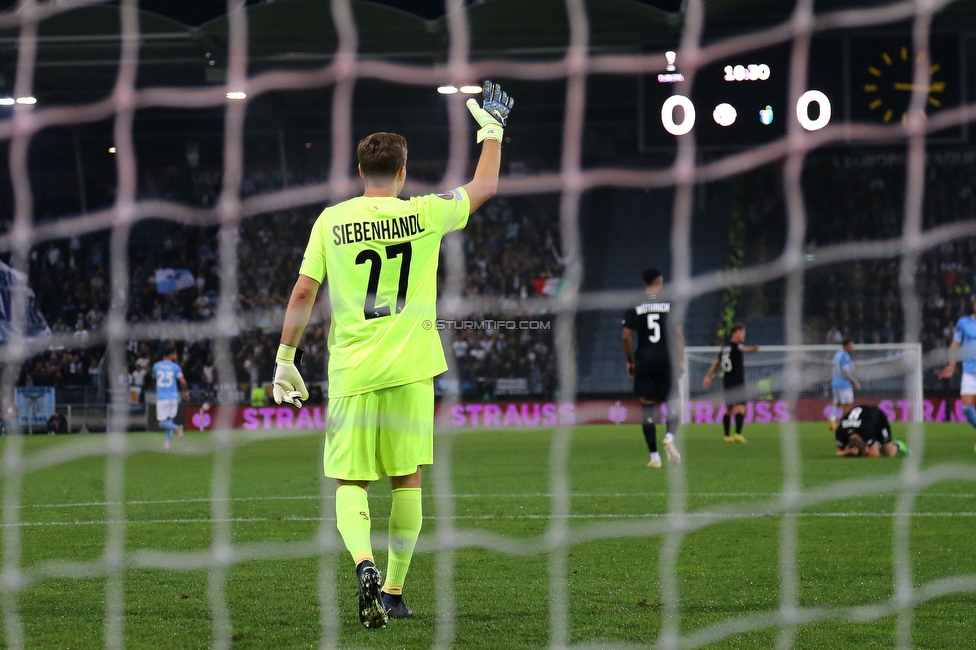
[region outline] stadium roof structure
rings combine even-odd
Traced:
[[[74,8],[51,16],[40,23],[33,91],[39,106],[82,104],[102,100],[111,94],[118,72],[121,38],[118,6],[104,4]],[[228,18],[225,14],[193,27],[158,13],[140,9],[139,87],[200,88],[224,83],[228,46]],[[281,0],[248,6],[249,75],[275,70],[309,70],[327,67],[335,55],[339,41],[328,0]],[[472,59],[557,60],[564,55],[571,35],[565,0],[492,0],[467,7]],[[375,2],[351,0],[357,31],[357,55],[361,58],[427,66],[447,62],[450,42],[450,16],[428,21],[415,14]],[[639,0],[590,0],[585,3],[588,14],[588,42],[592,54],[633,53],[677,47],[685,16],[667,12]],[[328,131],[331,106],[331,87],[310,90],[266,93],[248,104],[248,123],[261,128]],[[430,86],[397,85],[396,93],[412,110],[391,111],[391,83],[359,78],[355,90],[357,119],[370,126],[413,127],[429,122],[430,109],[445,110]],[[785,20],[795,4],[784,0],[706,0],[706,41],[759,28]],[[520,122],[558,143],[565,102],[564,79],[547,82],[509,82],[518,90]],[[587,81],[587,121],[636,123],[637,84],[631,80],[592,74]],[[203,110],[140,110],[136,122],[159,133],[166,129],[205,135],[222,133],[223,110],[217,107]],[[12,94],[17,65],[19,33],[13,15],[0,12],[0,97]],[[936,15],[934,30],[976,32],[976,2],[958,0]],[[815,0],[817,12],[891,4],[880,0]],[[84,136],[98,132],[111,133],[111,122],[86,126]],[[908,22],[885,28],[907,32]],[[158,2],[151,6],[161,8],[182,4]],[[976,59],[965,69],[976,71]]]
[[[116,80],[121,39],[118,6],[96,5],[67,10],[41,21],[33,90],[40,106],[76,104],[98,101],[110,95]],[[159,14],[144,10],[140,12],[139,87],[205,87],[224,83],[228,46],[228,17],[223,15],[194,28]],[[331,3],[321,0],[288,0],[248,7],[249,74],[275,70],[308,70],[328,66],[340,43],[331,13]],[[497,0],[468,8],[472,58],[558,59],[569,43],[569,24],[564,0]],[[381,4],[360,0],[351,3],[357,28],[357,53],[360,58],[389,60],[425,66],[447,61],[450,40],[447,16],[433,21]],[[592,51],[638,51],[652,39],[674,46],[681,28],[681,17],[634,0],[602,0],[589,10],[590,43]],[[329,88],[311,92],[272,93],[251,104],[247,118],[257,123],[263,116],[286,119],[286,123],[299,128],[328,124]],[[0,97],[12,93],[17,64],[19,31],[14,27],[0,28]],[[357,82],[357,114],[389,108],[390,84],[376,84],[367,79]],[[549,103],[539,109],[561,119],[563,92],[541,83],[538,93],[540,102]],[[196,111],[201,123],[189,130],[221,132],[213,120],[222,119],[222,110]],[[173,120],[173,111],[140,111],[140,120]],[[432,87],[404,87],[404,104],[420,105],[410,93],[430,93]],[[525,116],[533,102],[534,88],[519,95],[521,112]],[[186,114],[178,118],[186,126]]]
[[[40,24],[35,87],[39,100],[74,103],[104,96],[114,85],[119,53],[119,14],[116,6],[98,5],[75,8],[49,17]],[[318,0],[281,0],[247,7],[251,73],[272,69],[299,69],[326,65],[339,44],[329,2]],[[226,61],[228,20],[225,14],[195,28],[154,12],[142,10],[140,16],[141,43],[139,85],[203,85],[219,82]],[[569,41],[569,24],[564,0],[493,0],[467,7],[473,59],[510,56],[547,58],[562,56]],[[410,12],[363,0],[352,0],[360,56],[424,63],[446,61],[449,42],[449,18],[426,20]],[[591,51],[639,51],[643,48],[664,49],[677,46],[684,18],[637,0],[604,0],[586,3]],[[758,28],[787,18],[795,3],[781,0],[705,0],[707,39]],[[958,0],[937,15],[934,28],[976,31],[976,3]],[[16,68],[18,29],[0,29],[0,93],[11,88]],[[869,7],[890,4],[881,0],[816,0],[818,13],[856,6]]]

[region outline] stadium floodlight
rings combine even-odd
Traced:
[[[476,85],[464,85],[460,87],[460,92],[466,94],[478,94],[482,92],[482,86]]]
[[[247,97],[246,93],[241,91],[233,91],[231,92],[227,92],[226,95],[227,99],[234,100],[242,100]]]
[[[458,88],[452,85],[444,85],[437,88],[437,92],[444,95],[456,94],[458,92]]]
[[[108,148],[108,153],[112,154],[116,154],[117,151],[115,146],[112,146]]]
[[[37,99],[32,96],[26,96],[24,97],[19,97],[15,100],[17,104],[26,105],[33,105],[37,103]]]
[[[11,106],[15,104],[15,99],[11,97],[2,97],[4,98],[0,98],[0,106]]]

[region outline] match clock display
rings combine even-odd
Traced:
[[[641,147],[674,147],[675,139],[693,134],[699,147],[750,147],[786,136],[789,125],[797,123],[808,132],[845,122],[897,125],[908,120],[913,92],[923,93],[924,103],[919,110],[927,118],[940,111],[959,107],[963,103],[962,44],[960,33],[932,32],[924,51],[915,51],[910,31],[882,34],[834,34],[815,37],[810,46],[804,92],[796,99],[788,99],[791,66],[792,44],[786,43],[743,53],[726,60],[715,61],[699,70],[692,86],[684,78],[680,53],[672,52],[664,69],[665,57],[661,55],[662,73],[645,78],[640,90]],[[961,125],[928,134],[931,141],[958,142],[966,136],[966,126]],[[924,65],[930,78],[918,89],[913,77],[916,65]]]
[[[851,102],[852,116],[855,120],[889,124],[907,121],[913,92],[917,90],[913,77],[916,63],[927,66],[930,78],[921,90],[925,97],[924,106],[919,109],[925,117],[948,107],[958,106],[960,101],[959,54],[958,36],[933,34],[928,51],[914,52],[909,36],[896,38],[870,37],[851,39]]]

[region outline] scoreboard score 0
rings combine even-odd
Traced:
[[[681,60],[675,52],[667,52],[667,73],[641,78],[640,113],[641,147],[647,149],[675,146],[676,139],[692,132],[701,146],[748,147],[784,137],[789,120],[797,122],[806,130],[815,131],[837,121],[884,123],[908,119],[905,112],[914,87],[911,74],[915,60],[930,62],[931,80],[925,109],[927,114],[962,103],[959,57],[960,43],[958,34],[933,34],[929,52],[913,54],[910,34],[879,36],[825,36],[812,40],[805,89],[795,104],[788,105],[792,43],[742,53],[733,60],[720,60],[697,71],[692,89],[681,72]],[[952,129],[939,135],[940,139],[961,139],[962,129]]]

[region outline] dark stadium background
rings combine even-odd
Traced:
[[[807,254],[832,243],[890,238],[902,232],[904,142],[820,148],[808,156],[804,177],[808,215]],[[466,294],[522,300],[555,290],[563,271],[558,193],[501,197],[483,209],[466,232]],[[220,298],[215,228],[192,228],[157,218],[140,222],[130,234],[130,321],[206,321]],[[234,341],[235,384],[246,402],[251,382],[269,382],[276,336],[275,310],[284,306],[317,204],[244,220],[239,251],[242,316],[249,325]],[[650,263],[669,270],[672,190],[599,187],[583,194],[579,224],[583,245],[583,290],[639,290],[640,271]],[[772,261],[783,249],[785,233],[781,165],[776,164],[697,187],[692,240],[693,273]],[[268,94],[249,100],[245,136],[245,197],[281,188],[283,167],[288,186],[327,182],[332,158],[331,87]],[[139,196],[209,208],[219,192],[223,151],[224,109],[141,109],[133,135],[139,161]],[[97,123],[45,129],[32,139],[30,156],[35,222],[46,223],[112,206],[116,178],[111,119]],[[902,341],[903,315],[897,288],[898,258],[832,264],[806,274],[804,341],[822,344],[835,329],[863,343]],[[108,5],[79,9],[43,22],[33,90],[39,106],[80,105],[109,97],[119,68],[118,9]],[[223,83],[227,55],[225,2],[141,2],[139,87],[204,87]],[[588,79],[583,168],[666,169],[674,159],[672,140],[641,137],[659,118],[640,91],[655,81],[632,75],[591,75]],[[51,240],[35,247],[30,264],[31,283],[51,328],[68,333],[101,328],[107,308],[108,230],[70,239]],[[401,131],[410,140],[410,178],[435,187],[444,172],[448,147],[447,101],[430,87],[402,86],[361,78],[355,85],[353,138],[381,129]],[[557,397],[556,357],[551,333],[465,335],[455,342],[462,397],[487,400],[501,395],[497,379],[510,379],[530,398]],[[249,2],[250,73],[326,66],[336,45],[327,2]],[[562,0],[468,2],[473,58],[557,59],[566,52],[568,25]],[[441,2],[353,2],[360,24],[360,55],[422,65],[446,61],[448,33]],[[507,135],[503,173],[518,177],[560,169],[566,82],[501,80],[518,100]],[[590,54],[660,52],[677,46],[683,23],[679,2],[590,1]],[[973,242],[964,239],[924,254],[917,279],[923,306],[923,347],[936,356],[944,353],[951,327],[976,283]],[[974,208],[971,133],[962,127],[932,137],[924,213],[925,227],[973,218]],[[906,42],[911,26],[907,21],[878,30],[820,34],[815,38],[810,81],[829,85],[838,100],[838,121],[858,102],[856,73],[870,62],[870,38]],[[576,356],[581,394],[613,398],[630,393],[619,349],[619,314],[615,311],[582,311],[577,318]],[[19,382],[58,386],[60,402],[106,400],[102,346],[84,346],[31,359]],[[976,6],[958,1],[934,17],[933,48],[950,48],[958,59],[942,61],[957,105],[976,84]],[[704,40],[710,42],[785,20],[792,4],[769,0],[707,1]],[[751,342],[783,343],[783,282],[744,287],[735,297],[737,317],[747,322]],[[729,295],[716,292],[693,301],[685,327],[690,345],[715,344]],[[196,402],[208,397],[213,355],[208,342],[179,342]],[[699,163],[714,161],[755,144],[748,133],[723,140],[709,135],[710,110],[700,110]],[[156,268],[189,268],[201,285],[174,295],[159,296],[151,279]],[[0,95],[12,93],[17,58],[17,31],[0,31]],[[0,146],[0,232],[9,229],[12,198],[6,141]],[[310,381],[324,382],[326,357],[321,342],[309,357]],[[133,344],[127,368],[158,354],[159,341]],[[702,74],[703,102],[722,90]],[[850,7],[851,2],[817,1],[818,12]],[[952,389],[927,374],[926,389],[939,392]],[[325,341],[320,323],[309,332],[309,340]],[[783,129],[788,110],[777,113],[776,129]],[[785,88],[781,79],[755,91]],[[97,387],[87,372],[101,367]],[[850,62],[837,55],[849,43]]]
[[[227,6],[226,0],[194,0],[190,2],[175,2],[168,0],[144,0],[139,3],[141,8],[179,21],[187,25],[196,26],[225,14]],[[441,0],[373,0],[377,3],[412,13],[422,18],[430,20],[442,17],[445,12],[445,2]],[[670,12],[680,11],[682,0],[634,0]],[[250,6],[265,4],[273,4],[275,0],[246,0],[245,5]],[[0,5],[5,10],[17,5],[16,1],[4,0]],[[466,5],[482,4],[484,0],[465,0]],[[106,5],[117,5],[117,2],[107,2]]]

